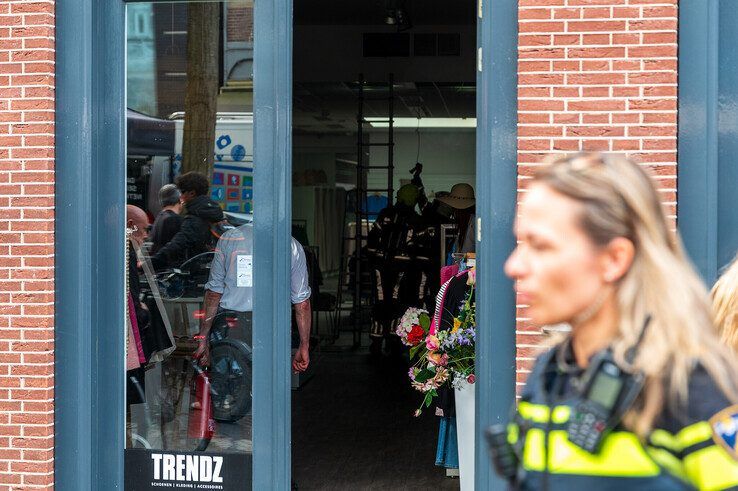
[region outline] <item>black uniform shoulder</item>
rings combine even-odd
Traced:
[[[710,373],[700,364],[697,364],[690,375],[688,387],[688,395],[686,403],[675,403],[667,404],[661,422],[657,426],[662,427],[673,434],[686,426],[702,421],[707,421],[718,413],[734,404],[723,391]]]
[[[546,374],[553,361],[560,344],[546,350],[537,357],[531,372],[527,377],[526,384],[521,394],[522,400],[530,401],[540,394]]]

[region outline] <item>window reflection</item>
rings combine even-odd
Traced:
[[[242,301],[225,308],[219,298],[206,303],[206,289],[227,298],[223,286],[238,276],[249,274],[251,283],[236,278],[231,287],[241,301],[251,294],[253,259],[250,225],[253,218],[253,119],[252,115],[253,3],[242,1],[226,2],[130,3],[127,8],[127,264],[126,356],[127,364],[126,449],[127,489],[140,489],[130,479],[142,478],[146,483],[169,476],[177,479],[177,453],[200,452],[225,455],[223,471],[244,483],[250,482],[250,460],[240,460],[240,471],[227,462],[234,455],[249,456],[252,450],[251,379],[251,302]],[[219,482],[194,463],[188,472],[200,469],[199,482]],[[212,279],[217,268],[223,277]]]

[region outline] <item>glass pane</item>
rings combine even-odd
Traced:
[[[222,2],[151,2],[127,4],[127,107],[128,285],[126,356],[127,363],[126,490],[136,490],[166,487],[197,489],[251,489],[252,418],[252,365],[251,354],[253,270],[252,198],[253,188],[253,1]]]

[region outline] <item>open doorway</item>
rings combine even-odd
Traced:
[[[397,319],[408,306],[433,310],[440,283],[440,267],[451,261],[452,252],[462,250],[473,225],[473,201],[467,190],[475,188],[476,98],[476,0],[375,0],[364,2],[337,0],[295,1],[293,60],[293,235],[305,248],[311,277],[313,316],[311,368],[303,377],[293,379],[292,428],[292,477],[300,489],[459,489],[454,435],[429,408],[419,418],[412,415],[424,397],[411,387],[407,374],[410,365],[407,351],[393,333]],[[414,244],[396,254],[406,256],[412,266],[390,276],[377,264],[377,255],[387,256],[387,240],[371,243],[378,235],[376,221],[387,217],[387,208],[406,198],[409,184],[418,191],[407,204],[413,212],[392,220],[407,225],[401,235]],[[449,193],[457,187],[449,206]]]

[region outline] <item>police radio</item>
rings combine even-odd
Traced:
[[[626,411],[630,408],[643,387],[645,378],[641,372],[632,373],[624,370],[615,362],[611,349],[606,349],[594,357],[582,380],[582,397],[573,409],[567,431],[569,441],[588,452],[597,453],[603,440],[620,421]],[[651,319],[648,315],[637,341],[625,354],[625,359],[628,364],[632,364]]]

